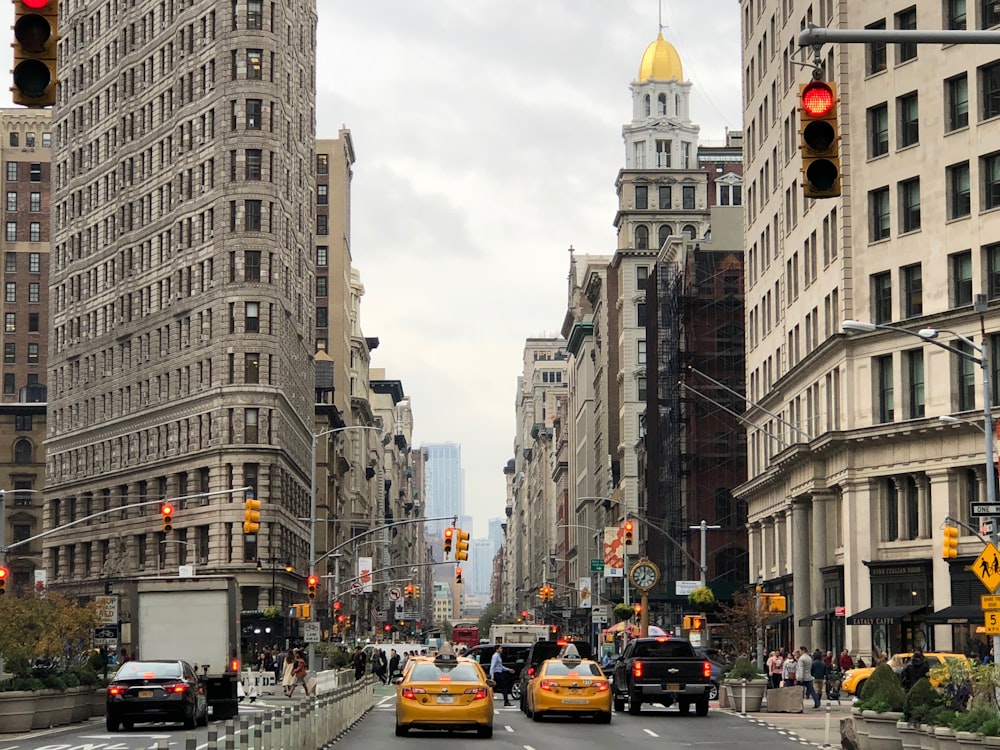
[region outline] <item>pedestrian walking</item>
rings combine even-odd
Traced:
[[[827,677],[829,673],[829,666],[824,660],[822,652],[817,648],[812,655],[812,661],[811,672],[813,679],[813,688],[818,700],[825,694],[825,688]]]
[[[307,680],[308,671],[307,666],[300,650],[295,648],[293,659],[293,666],[291,672],[293,679],[289,694],[290,698],[294,693],[297,686],[301,685],[305,694],[308,696],[310,692]]]
[[[355,674],[355,680],[359,680],[364,676],[366,665],[366,661],[365,656],[360,646],[356,646],[352,655],[352,664]]]
[[[805,696],[813,699],[814,703],[814,708],[820,708],[820,699],[813,686],[812,665],[813,661],[808,650],[805,646],[800,646],[799,653],[796,664],[795,673],[796,681],[803,686]]]
[[[911,658],[904,668],[901,675],[901,683],[903,688],[908,691],[920,678],[925,677],[929,672],[930,666],[921,649],[916,649]]]
[[[854,662],[847,649],[845,647],[841,652],[839,659],[839,665],[841,672],[845,672],[854,668]]]
[[[777,651],[771,651],[767,663],[769,686],[771,689],[780,687],[782,683],[782,670],[784,663],[783,657]]]
[[[390,678],[395,676],[396,672],[400,671],[400,657],[395,649],[391,649],[388,665],[388,669]]]
[[[388,684],[387,670],[388,664],[384,651],[380,648],[375,648],[373,654],[373,662],[372,671],[382,684]]]
[[[295,665],[295,655],[293,649],[289,648],[286,652],[282,664],[282,672],[281,683],[286,697],[290,697],[292,689],[295,683],[295,679],[293,672]]]
[[[491,659],[489,675],[495,682],[502,694],[504,702],[503,706],[510,706],[512,705],[509,699],[510,685],[510,676],[515,671],[502,663],[502,646],[498,645],[495,650]]]

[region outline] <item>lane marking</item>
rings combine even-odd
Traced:
[[[514,731],[513,727],[509,725],[505,725],[505,730],[510,733],[513,733]]]
[[[653,738],[657,738],[660,736],[648,728],[647,729],[643,729],[643,731]]]
[[[378,703],[377,705],[381,707],[383,705],[388,701],[394,699],[395,696],[384,696]]]

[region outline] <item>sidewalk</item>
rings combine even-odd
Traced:
[[[770,726],[780,733],[793,734],[818,747],[841,748],[840,739],[840,720],[851,715],[852,700],[848,697],[837,702],[824,700],[820,709],[813,708],[812,700],[803,700],[803,713],[768,713],[766,704],[761,712],[747,713],[747,720]],[[739,710],[717,709],[739,716]]]

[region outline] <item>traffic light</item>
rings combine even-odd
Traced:
[[[558,633],[558,626],[554,625],[552,625],[550,629],[551,634],[554,636]]]
[[[635,603],[633,606],[634,615],[638,617],[640,616],[642,611],[642,607],[641,603]]]
[[[802,160],[803,186],[804,196],[808,198],[828,198],[841,196],[841,169],[840,160],[836,85],[828,81],[814,80],[800,87],[800,145]]]
[[[455,535],[457,541],[456,545],[455,558],[458,561],[464,561],[468,560],[468,554],[470,533],[457,529]]]
[[[942,556],[945,559],[952,559],[958,557],[958,543],[959,535],[958,528],[954,526],[946,526],[943,530],[944,534]]]
[[[390,633],[392,629],[392,627],[389,623],[384,626],[384,630],[386,633]]]
[[[0,595],[6,594],[6,588],[7,580],[9,576],[9,572],[8,568],[0,566]]]
[[[341,611],[342,607],[343,606],[341,601],[337,600],[333,602],[333,609],[334,611],[339,613]]]
[[[166,535],[172,532],[172,525],[174,509],[172,505],[165,503],[161,505],[160,510],[162,518],[163,531]]]
[[[307,584],[308,598],[313,601],[316,598],[318,582],[319,582],[318,576],[314,575],[310,575],[307,579]]]
[[[455,571],[455,584],[462,584],[462,570],[461,566],[456,566]]]
[[[413,588],[413,598],[418,599],[420,598],[421,594],[419,585],[414,585]]]
[[[255,535],[258,531],[260,527],[260,516],[261,502],[255,498],[255,491],[251,489],[245,492],[245,510],[243,528],[244,535]]]
[[[692,616],[691,619],[691,630],[698,631],[702,629],[703,619],[699,616]]]
[[[625,522],[624,527],[624,536],[626,548],[634,545],[634,526],[633,522],[629,520]]]
[[[413,586],[409,584],[404,587],[404,600],[408,600],[412,599],[413,593]]]
[[[447,527],[444,532],[444,551],[446,560],[452,551],[453,539],[455,529],[452,527]]]
[[[14,0],[14,38],[13,100],[15,104],[35,108],[41,108],[53,105],[56,97],[55,86],[57,82],[56,69],[56,43],[58,39],[58,0]]]

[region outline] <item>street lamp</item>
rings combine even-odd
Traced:
[[[708,525],[706,521],[702,520],[698,526],[689,526],[689,530],[700,530],[701,534],[700,575],[700,584],[703,588],[707,586],[707,530],[716,530],[721,529],[721,525]]]
[[[983,428],[985,441],[985,452],[987,497],[990,513],[989,519],[991,524],[991,542],[996,545],[1000,539],[997,509],[996,476],[994,466],[994,428],[992,414],[990,372],[990,364],[985,334],[981,344],[977,344],[971,339],[955,331],[926,327],[916,331],[889,325],[850,320],[844,320],[841,328],[846,332],[873,332],[877,330],[888,330],[906,334],[915,337],[944,349],[978,365],[982,371]],[[975,353],[937,341],[938,333],[949,333]],[[1000,635],[993,635],[994,653],[1000,654]],[[977,299],[977,310],[982,315],[984,308],[980,309]]]

